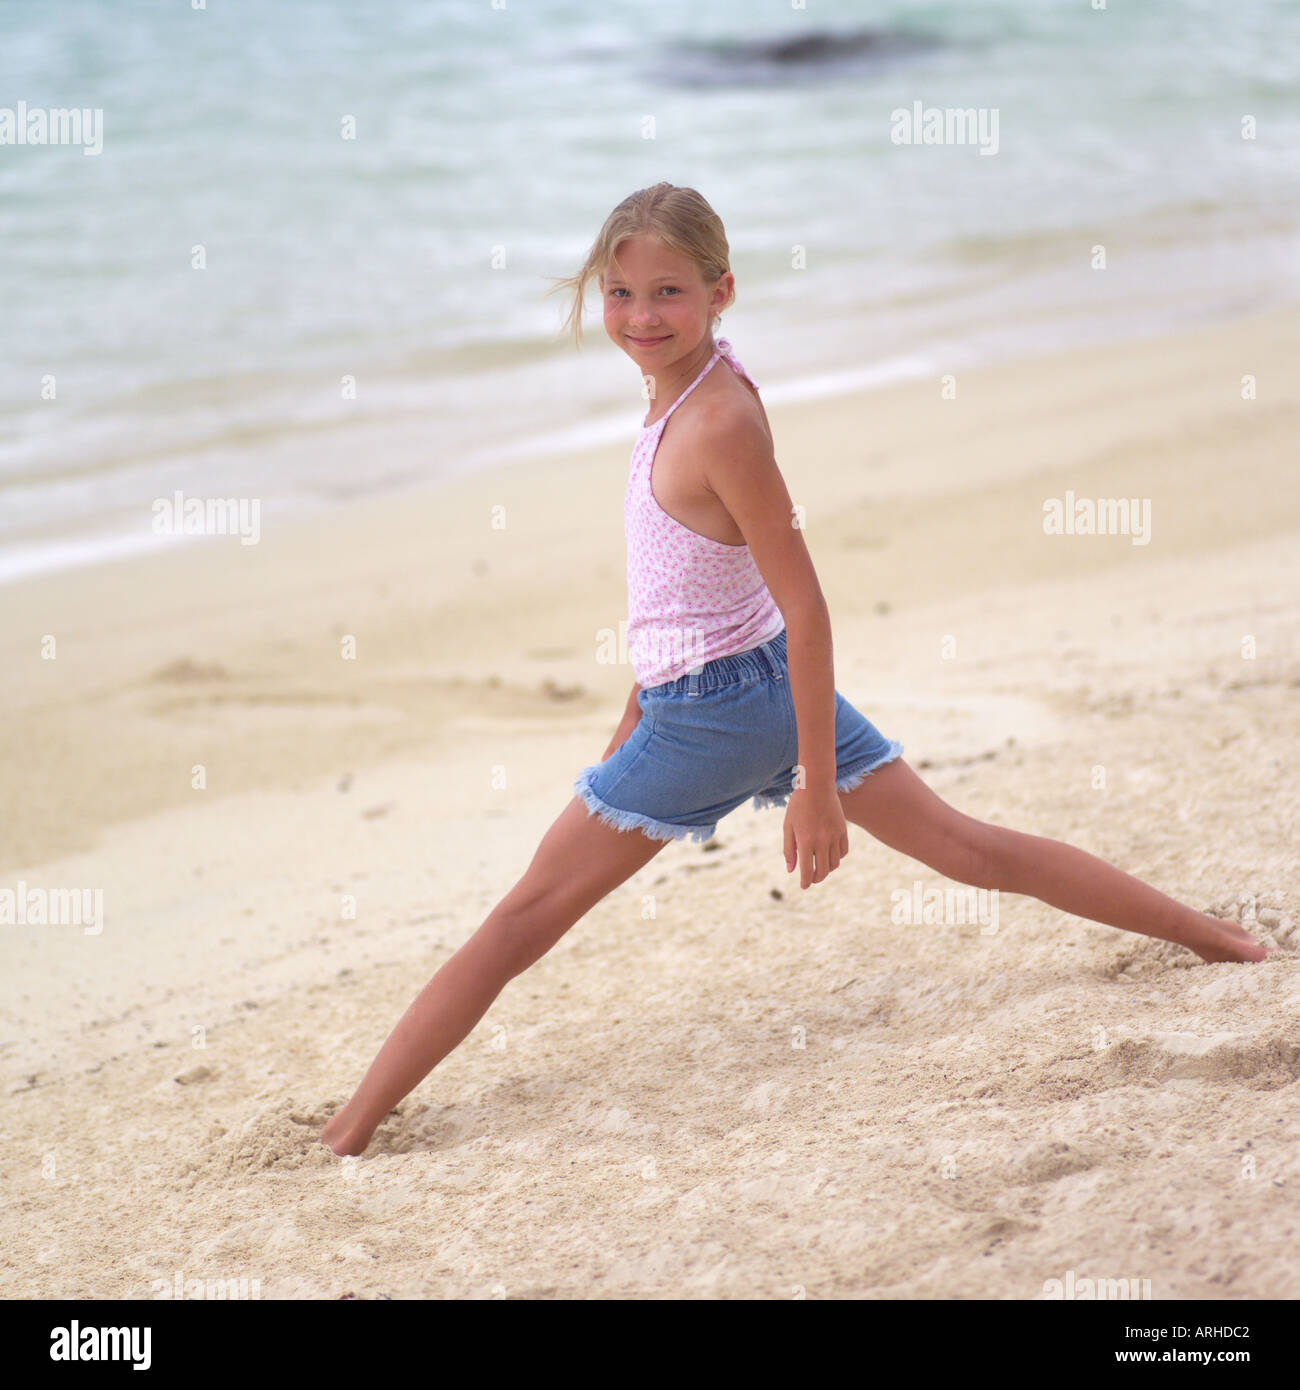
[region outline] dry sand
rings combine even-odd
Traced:
[[[102,887],[105,925],[2,927],[3,1297],[152,1297],[156,1281],[245,1279],[263,1297],[1040,1297],[1051,1278],[1147,1279],[1153,1298],[1296,1296],[1300,970],[1292,948],[1257,966],[1202,966],[1189,952],[1008,897],[997,926],[892,923],[890,894],[946,882],[853,829],[851,854],[827,881],[801,893],[781,864],[781,810],[734,812],[708,846],[679,841],[607,898],[498,1000],[475,1032],[398,1108],[361,1159],[336,1159],[314,1140],[416,992],[516,879],[618,721],[632,672],[596,661],[596,633],[625,619],[621,499],[636,412],[626,446],[526,463],[304,521],[244,548],[233,538],[3,590],[0,888]],[[1075,842],[1199,908],[1240,893],[1300,919],[1296,858],[1300,571],[1300,311],[1293,308],[1158,339],[962,373],[952,402],[931,382],[769,410],[834,621],[837,683],[944,797],[976,817]],[[1043,535],[1042,502],[1069,489],[1077,496],[1151,498],[1152,538]]]

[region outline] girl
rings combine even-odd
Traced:
[[[829,612],[774,454],[771,432],[754,382],[712,327],[735,298],[728,243],[718,216],[696,191],[663,183],[631,195],[610,213],[579,274],[559,282],[575,294],[570,320],[579,339],[584,290],[594,276],[603,294],[605,331],[650,384],[650,406],[633,452],[625,505],[628,550],[629,650],[637,679],[602,762],[582,769],[570,803],[542,839],[526,872],[464,945],[438,970],[388,1038],[352,1099],[327,1122],[320,1139],[337,1155],[360,1154],[391,1109],[467,1036],[509,980],[526,970],[590,909],[676,838],[709,839],[722,818],[752,797],[756,806],[785,805],[784,848],[788,873],[800,869],[800,888],[824,881],[849,851],[848,821],[950,880],[1037,898],[1052,906],[1108,925],[1183,944],[1207,962],[1262,960],[1268,952],[1242,927],[1192,910],[1090,854],[1064,843],[987,824],[956,810],[931,791],[902,758],[902,745],[885,737],[835,690]]]

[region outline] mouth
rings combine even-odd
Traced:
[[[629,341],[638,346],[643,347],[652,347],[668,339],[672,335],[663,335],[658,337],[648,338],[639,338],[632,335],[627,335]]]

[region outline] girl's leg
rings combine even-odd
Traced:
[[[391,1109],[469,1034],[507,983],[546,953],[574,923],[611,891],[650,861],[669,842],[649,839],[638,830],[616,831],[590,814],[576,795],[543,837],[526,872],[468,940],[439,969],[410,1006],[376,1056],[354,1097],[330,1119],[319,1137],[335,1154],[359,1154],[366,1148],[373,1133]]]
[[[1209,962],[1262,960],[1269,952],[1239,925],[1195,911],[1097,857],[1061,841],[1017,832],[976,820],[945,803],[901,757],[875,771],[850,793],[840,793],[846,817],[894,849],[921,861],[945,877],[978,887],[1035,897],[1050,905],[1084,918],[1184,945]]]

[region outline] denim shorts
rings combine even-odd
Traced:
[[[640,721],[624,743],[603,762],[584,768],[573,785],[590,813],[619,831],[637,829],[652,839],[711,839],[720,820],[752,797],[755,809],[786,804],[793,786],[798,742],[783,629],[773,640],[742,653],[715,659],[673,681],[639,691]],[[836,788],[850,792],[871,772],[901,755],[903,745],[885,737],[836,690],[835,699]]]

